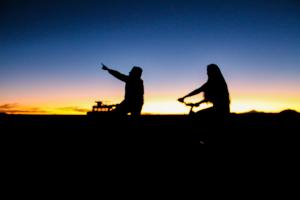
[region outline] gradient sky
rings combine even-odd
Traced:
[[[141,66],[144,70],[143,77],[145,88],[145,104],[142,113],[187,113],[189,109],[175,100],[180,97],[197,88],[207,80],[206,66],[211,63],[218,64],[227,82],[231,98],[231,111],[242,112],[253,110],[269,112],[277,112],[287,108],[300,111],[300,0],[199,0],[195,1],[185,0],[180,1],[172,0],[108,0],[102,1],[80,0],[2,0],[0,4],[0,112],[19,113],[83,114],[90,109],[96,100],[102,100],[107,103],[118,103],[124,98],[124,84],[99,68],[101,62],[127,75],[133,65]],[[199,95],[189,101],[201,100],[203,95]]]

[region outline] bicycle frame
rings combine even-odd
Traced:
[[[198,107],[200,105],[197,103],[192,103],[180,102],[186,105],[184,106],[186,106],[190,107],[189,114],[190,115],[192,115],[196,113],[193,111],[194,107]]]

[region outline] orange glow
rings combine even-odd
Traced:
[[[297,100],[291,100],[287,99],[286,101],[276,101],[276,99],[272,101],[268,100],[270,99],[264,99],[255,98],[251,99],[238,99],[232,102],[231,107],[231,111],[234,112],[238,113],[247,112],[253,110],[264,112],[279,112],[286,109],[291,109],[295,110],[299,112],[300,110],[300,106],[296,101]],[[299,102],[299,98],[298,100],[297,102]]]
[[[184,106],[179,103],[175,101],[154,101],[146,103],[145,104],[143,108],[142,113],[147,114],[183,114],[187,112],[187,110]]]
[[[107,104],[115,104],[121,102],[123,98],[121,91],[100,94],[100,91],[91,91],[78,94],[73,90],[72,93],[64,94],[56,94],[56,96],[50,94],[36,98],[35,96],[28,98],[13,99],[12,104],[8,104],[6,99],[1,99],[0,104],[0,112],[5,112],[9,114],[86,114],[86,112],[91,110],[96,101],[102,101]],[[300,112],[300,94],[285,94],[271,93],[273,94],[261,93],[257,94],[253,91],[249,92],[243,91],[241,92],[236,90],[231,93],[231,112],[240,113],[254,110],[264,112],[279,112],[286,109],[292,109]],[[169,91],[168,94],[161,93],[158,97],[155,93],[150,91],[149,93],[145,94],[145,103],[143,107],[142,114],[188,114],[190,108],[177,101],[179,94],[186,94],[186,91]],[[196,97],[188,98],[186,102],[196,102],[202,99],[202,95],[197,95]],[[209,104],[202,104],[199,108],[195,108],[194,111],[200,110],[210,106]],[[102,98],[106,96],[110,98]]]

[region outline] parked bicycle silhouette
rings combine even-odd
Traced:
[[[110,113],[110,116],[112,112],[113,114],[113,110],[119,105],[117,104],[105,104],[101,101],[95,101],[96,104],[92,106],[92,110],[88,112],[87,111],[87,115],[94,115],[92,116],[99,115],[104,115]]]

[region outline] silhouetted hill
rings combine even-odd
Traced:
[[[6,114],[7,113],[1,112],[0,111],[0,116],[5,116]]]
[[[250,110],[250,111],[242,113],[239,114],[255,114],[266,113],[264,112],[263,112],[255,110]]]
[[[300,114],[296,111],[291,109],[287,109],[282,111],[278,114],[284,115],[288,115],[287,116],[289,115],[292,116],[296,116]]]

